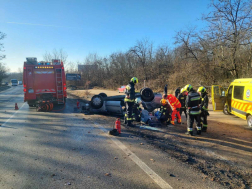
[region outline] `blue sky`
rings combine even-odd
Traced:
[[[68,61],[83,61],[89,53],[97,53],[98,55],[105,56],[113,52],[128,50],[131,47],[139,40],[146,38],[153,42],[155,46],[167,44],[172,48],[176,31],[182,30],[187,27],[194,26],[203,27],[203,23],[200,20],[202,13],[209,12],[208,5],[210,1],[206,0],[109,0],[8,0],[0,0],[0,31],[6,33],[7,37],[2,42],[4,43],[6,59],[2,60],[12,72],[22,67],[26,57],[36,57],[42,61],[42,56],[46,51],[50,52],[54,49],[62,49],[68,53]]]

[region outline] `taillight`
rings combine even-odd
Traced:
[[[64,87],[64,91],[65,90],[68,88]]]
[[[61,68],[64,69],[64,67]]]
[[[24,83],[23,87],[26,88],[26,85]]]
[[[26,68],[27,67],[24,67],[24,71]]]
[[[27,91],[25,87],[23,90],[25,93]]]

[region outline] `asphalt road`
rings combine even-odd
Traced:
[[[145,189],[150,188],[200,188],[224,188],[217,183],[204,179],[202,174],[172,158],[167,154],[151,146],[147,145],[143,139],[139,137],[124,131],[120,137],[113,137],[108,135],[107,132],[110,128],[104,124],[106,121],[98,117],[94,119],[85,118],[82,114],[74,110],[76,103],[74,99],[68,99],[64,110],[53,112],[36,112],[36,108],[30,108],[23,100],[22,86],[17,86],[0,93],[0,189],[39,188],[93,188],[112,189],[119,188],[141,188]],[[14,104],[18,102],[19,110],[14,110]],[[57,107],[58,110],[64,107]]]

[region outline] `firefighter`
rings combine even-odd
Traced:
[[[201,102],[200,107],[201,111],[200,118],[202,130],[202,132],[206,132],[207,130],[207,116],[209,115],[208,110],[208,98],[206,90],[206,88],[202,86],[200,87],[199,87],[197,91],[201,96]]]
[[[197,125],[197,127],[196,125],[197,133],[197,134],[201,134],[200,116],[201,111],[200,110],[200,97],[199,93],[196,92],[190,84],[187,85],[183,88],[188,92],[188,96],[186,98],[186,105],[188,117],[187,120],[187,131],[185,134],[193,136],[193,125],[195,119]]]
[[[179,101],[175,96],[171,94],[167,95],[167,84],[165,87],[165,93],[164,91],[165,95],[164,93],[163,98],[168,100],[170,105],[171,105],[172,109],[171,120],[171,124],[174,125],[175,123],[174,124],[175,118],[176,115],[177,117],[177,121],[180,125],[181,123],[181,119],[180,112],[179,108],[181,107],[181,103]]]
[[[169,125],[171,121],[171,116],[172,110],[170,106],[167,101],[167,99],[161,99],[160,103],[161,103],[160,113],[160,117],[159,119],[162,124]]]
[[[126,108],[125,121],[127,124],[127,126],[133,126],[132,123],[133,119],[132,115],[133,107],[135,99],[135,84],[139,83],[138,82],[138,79],[135,77],[131,78],[131,79],[129,83],[126,87],[125,94],[126,94],[125,97],[124,101],[125,103]]]
[[[133,111],[132,116],[133,114],[133,120],[139,122],[141,121],[141,116],[142,108],[141,110],[140,106],[142,102],[140,98],[136,98],[135,100],[135,104],[133,106]]]
[[[179,100],[181,104],[180,112],[180,116],[181,116],[183,111],[186,117],[187,120],[186,106],[185,108],[186,95],[187,97],[186,92],[183,87],[180,92],[181,92],[177,97],[178,101]]]
[[[175,91],[175,97],[179,97],[177,96],[179,95],[181,90],[179,86]]]

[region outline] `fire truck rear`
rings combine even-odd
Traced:
[[[37,106],[42,104],[46,104],[50,107],[54,104],[65,104],[67,96],[66,89],[66,80],[63,62],[57,59],[52,60],[52,62],[37,62],[37,58],[26,58],[26,62],[24,62],[23,80],[24,92],[24,102],[28,101],[27,102],[29,106]]]

